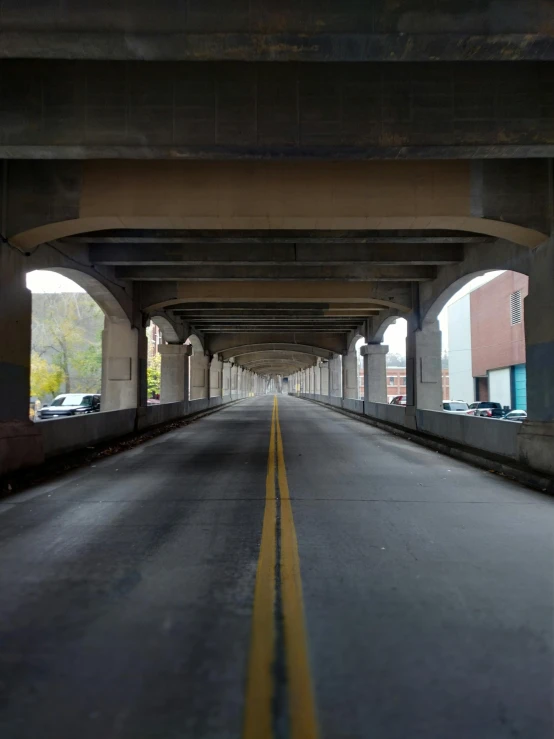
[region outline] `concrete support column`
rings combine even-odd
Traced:
[[[531,466],[552,475],[554,474],[554,281],[554,235],[549,242],[536,249],[533,255],[533,262],[529,278],[529,293],[524,302],[524,311],[526,350],[527,396],[527,408],[528,418],[522,425],[518,438],[519,449],[522,460]]]
[[[231,379],[231,395],[233,399],[238,398],[238,373],[239,369],[238,365],[232,364],[231,367],[230,377]]]
[[[317,395],[321,394],[321,374],[319,362],[313,369],[314,375],[314,393]]]
[[[330,390],[329,394],[334,397],[342,397],[343,386],[342,369],[342,357],[339,355],[334,355],[332,359],[329,362],[329,378]]]
[[[210,376],[209,389],[210,397],[222,397],[223,391],[223,363],[216,354],[211,360],[209,367],[209,378]]]
[[[416,317],[412,315],[408,320],[408,333],[406,341],[406,359],[407,406],[418,409],[437,410],[442,410],[442,373],[441,350],[441,333],[437,319],[421,328],[415,328]]]
[[[192,348],[190,345],[168,344],[160,344],[158,350],[161,355],[161,384],[160,403],[180,402],[188,399],[189,367],[189,358],[192,352]]]
[[[106,316],[102,340],[102,392],[101,407],[103,411],[107,411],[123,409],[146,405],[146,394],[147,346],[145,329],[133,328],[127,319],[112,319]]]
[[[363,358],[364,372],[364,402],[387,403],[386,366],[386,357],[389,347],[381,344],[369,344],[361,346],[361,354]]]
[[[329,362],[326,362],[321,365],[320,370],[320,389],[321,395],[326,396],[330,396],[329,366]]]
[[[209,397],[209,359],[202,349],[194,349],[190,361],[190,400],[204,399]]]
[[[358,359],[355,346],[352,346],[347,355],[343,357],[343,398],[359,399],[358,378]]]
[[[524,302],[525,339],[526,344],[527,400],[528,417],[531,421],[554,422],[554,236],[548,243],[535,250],[532,269],[529,278],[529,293]]]
[[[2,340],[0,344],[0,421],[16,420],[29,421],[30,369],[32,308],[32,295],[26,287],[24,264],[24,257],[5,244],[0,244],[0,324],[2,332]]]
[[[231,374],[232,366],[230,362],[223,362],[222,379],[222,397],[231,396]]]

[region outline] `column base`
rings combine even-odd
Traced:
[[[0,423],[0,477],[10,472],[38,465],[45,461],[43,439],[39,424],[28,421],[7,421]]]
[[[520,461],[532,468],[532,469],[541,471],[550,475],[554,475],[554,421],[548,422],[533,421],[526,420],[522,425],[518,435],[518,449]]]

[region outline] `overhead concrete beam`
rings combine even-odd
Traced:
[[[360,264],[338,265],[264,265],[221,265],[210,265],[167,266],[163,265],[134,267],[122,266],[115,268],[116,278],[120,280],[145,281],[198,281],[227,280],[239,281],[258,280],[262,281],[283,280],[315,280],[412,282],[431,280],[437,276],[434,266],[377,266]]]
[[[221,281],[207,281],[205,282],[188,282],[140,283],[140,293],[143,301],[142,310],[151,311],[162,307],[183,305],[189,302],[247,302],[317,303],[326,302],[357,303],[394,308],[402,312],[410,312],[411,292],[409,287],[396,288],[386,283],[329,281],[324,282],[296,281],[247,281],[243,282]]]
[[[346,342],[345,335],[341,333],[328,333],[320,334],[313,332],[299,332],[273,331],[259,332],[239,332],[227,334],[211,335],[206,336],[206,347],[213,354],[217,353],[229,358],[233,356],[234,351],[238,351],[242,347],[256,345],[285,345],[308,346],[336,354],[340,354],[346,351]]]
[[[246,354],[256,353],[270,351],[287,351],[328,359],[333,357],[334,352],[320,347],[300,344],[282,342],[284,343],[272,343],[248,344],[241,346],[236,346],[230,349],[220,352],[221,357],[226,360],[232,357],[240,357]]]
[[[369,263],[375,265],[425,265],[448,264],[463,260],[464,254],[463,245],[450,243],[438,244],[434,243],[406,244],[401,243],[375,244],[325,243],[322,236],[322,243],[313,244],[244,243],[229,243],[224,245],[207,243],[187,244],[167,244],[117,243],[101,244],[91,243],[89,247],[89,261],[95,264],[127,266],[147,266],[158,267],[164,265],[178,266],[191,265],[227,265],[231,263],[238,265],[342,265],[352,263]]]
[[[358,62],[427,62],[430,58],[453,62],[470,61],[542,61],[554,59],[554,47],[551,36],[543,33],[471,34],[447,33],[442,34],[396,33],[235,33],[137,32],[135,28],[124,32],[90,31],[88,20],[81,31],[4,31],[0,33],[0,58],[28,59],[169,61]],[[173,4],[170,16],[174,17],[175,8]]]

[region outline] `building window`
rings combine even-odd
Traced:
[[[510,296],[510,309],[511,325],[516,325],[522,323],[522,303],[521,290],[513,292]]]
[[[396,380],[395,376],[389,376],[388,378],[388,382],[389,386],[395,386],[396,384],[395,380]]]
[[[400,384],[402,385],[406,385],[406,376],[401,376],[400,379]]]

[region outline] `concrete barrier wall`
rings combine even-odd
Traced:
[[[517,460],[521,458],[519,438],[521,424],[508,421],[496,420],[438,411],[417,410],[415,417],[407,418],[405,406],[369,402],[365,404],[361,401],[311,394],[301,394],[297,396],[317,401],[363,415],[380,422],[404,428],[408,431],[416,431],[431,435],[447,442],[453,442],[468,449]]]
[[[127,410],[110,411],[60,419],[42,421],[37,426],[42,435],[45,458],[68,452],[127,435],[135,430],[136,409],[125,409]]]
[[[141,431],[147,428],[176,420],[186,415],[191,412],[188,408],[192,402],[184,401],[179,402],[166,403],[138,408],[136,412],[137,420],[137,430]]]
[[[437,411],[423,410],[417,410],[416,415],[417,430],[469,447],[514,459],[518,459],[518,435],[521,425],[517,423],[495,419],[490,419]]]
[[[404,406],[381,403],[370,402],[365,405],[365,415],[378,419],[382,421],[401,426],[405,425],[406,410]]]
[[[128,435],[136,431],[140,431],[183,418],[187,416],[226,404],[239,398],[228,396],[169,403],[159,404],[133,409],[103,412],[68,418],[43,421],[33,425],[33,429],[39,433],[46,458],[69,452]],[[12,468],[6,464],[0,467],[0,475]],[[17,467],[28,466],[20,463]]]

